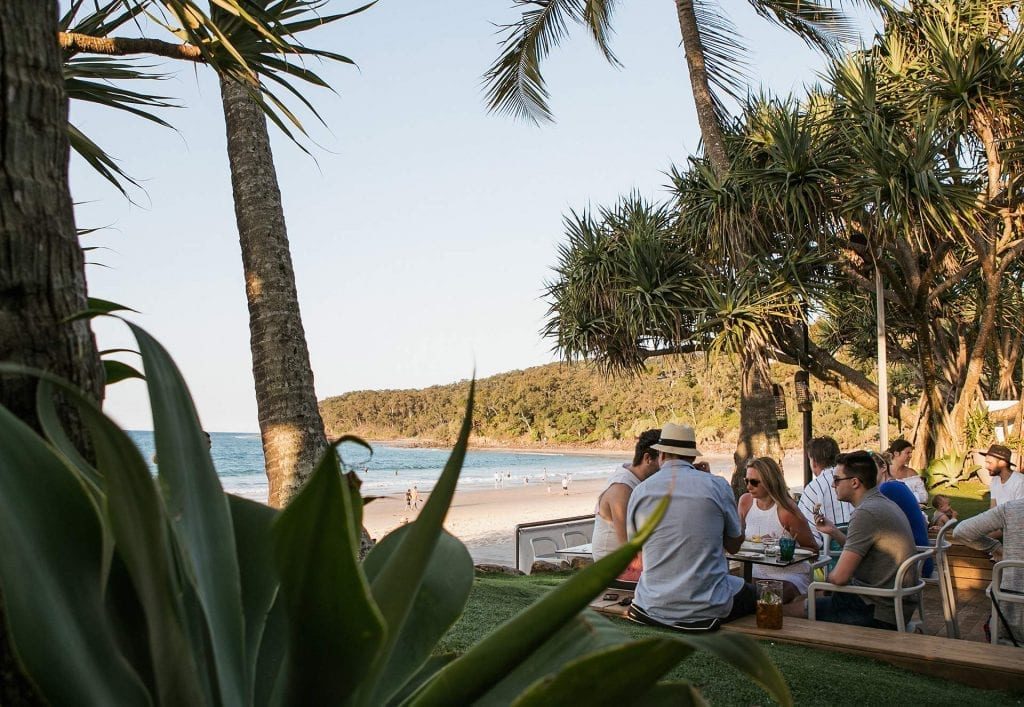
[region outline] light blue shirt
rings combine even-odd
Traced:
[[[664,496],[671,495],[671,500],[665,516],[643,547],[643,569],[634,598],[636,604],[657,620],[667,623],[726,617],[731,610],[733,597],[743,586],[742,578],[730,575],[723,545],[724,537],[741,537],[742,527],[732,489],[724,479],[695,469],[690,463],[680,460],[668,460],[660,471],[639,484],[631,495],[627,511],[627,528],[630,538],[641,527]]]

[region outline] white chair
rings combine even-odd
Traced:
[[[907,558],[897,569],[893,588],[882,588],[848,585],[838,585],[827,582],[812,582],[808,588],[808,618],[812,621],[816,621],[815,593],[821,591],[830,591],[834,593],[849,593],[858,595],[891,598],[895,600],[896,623],[898,632],[907,632],[907,619],[904,615],[903,598],[923,593],[925,582],[921,579],[909,586],[904,586],[904,578],[910,569],[916,567],[920,573],[920,564],[929,558],[934,557],[935,548],[930,547]]]
[[[935,567],[934,576],[921,578],[926,584],[938,586],[944,621],[946,627],[947,637],[959,639],[961,637],[957,617],[957,602],[948,560],[948,555],[947,551],[951,544],[946,538],[947,533],[951,531],[958,521],[952,518],[945,523],[938,532],[934,546],[917,546],[918,551],[934,548],[934,563]],[[920,616],[924,616],[923,594]]]
[[[566,547],[573,547],[587,544],[591,542],[591,537],[584,532],[577,530],[563,532],[563,539]]]
[[[1024,571],[1024,560],[1003,560],[994,565],[992,571],[992,581],[986,593],[993,602],[989,624],[992,644],[997,644],[999,639],[999,632],[1002,627],[1002,621],[997,612],[996,601],[1005,616],[1007,603],[1024,603],[1024,594],[1003,588],[1002,579],[1004,571],[1011,568],[1015,568]]]

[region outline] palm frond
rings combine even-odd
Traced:
[[[508,114],[535,124],[553,121],[553,115],[548,104],[549,95],[540,67],[542,62],[559,43],[568,37],[570,25],[575,23],[586,26],[605,58],[614,65],[619,65],[608,44],[614,0],[515,0],[515,6],[523,9],[519,21],[499,27],[501,53],[483,77],[487,107],[490,111]]]
[[[770,21],[795,33],[809,45],[819,49],[832,56],[838,55],[845,45],[853,44],[860,38],[858,26],[830,0],[819,2],[812,0],[748,0],[757,13]]]

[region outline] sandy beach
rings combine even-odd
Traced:
[[[514,529],[517,524],[593,513],[596,500],[605,484],[604,478],[572,480],[568,495],[563,495],[559,479],[552,478],[549,491],[543,482],[509,484],[502,488],[457,490],[444,527],[468,546],[475,562],[514,566]],[[365,508],[364,521],[371,536],[378,539],[392,530],[414,519],[417,513],[407,510],[404,493],[379,498]],[[717,454],[701,457],[711,464],[712,471],[728,479],[732,471],[732,455]],[[798,486],[802,481],[801,459],[790,454],[784,461],[787,483]],[[421,508],[427,494],[421,494]]]

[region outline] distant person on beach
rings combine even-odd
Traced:
[[[569,486],[570,478],[568,474],[562,476],[561,486],[563,495],[568,495]]]
[[[657,443],[661,433],[661,429],[649,429],[640,435],[636,444],[632,462],[622,464],[613,471],[595,506],[595,519],[592,537],[592,553],[595,561],[604,557],[627,541],[626,512],[630,496],[638,484],[659,470],[658,452],[650,447]]]
[[[411,504],[412,510],[417,510],[420,500],[418,489],[416,485],[413,485],[411,492]]]
[[[497,470],[494,474],[494,484],[496,489],[502,487],[502,474]]]
[[[546,487],[547,494],[551,494],[551,481],[548,475],[546,467],[543,472],[543,481]]]
[[[412,510],[412,488],[407,488],[405,495],[407,510]]]
[[[627,528],[630,536],[635,535],[666,496],[671,497],[665,515],[643,547],[643,571],[639,579],[629,616],[634,621],[684,630],[713,630],[719,624],[753,613],[755,609],[755,590],[740,578],[730,574],[725,552],[738,552],[743,542],[743,530],[732,489],[724,478],[698,470],[692,462],[700,455],[693,427],[669,422],[663,427],[658,443],[650,446],[659,453],[660,471],[640,483],[631,494],[627,510]]]

